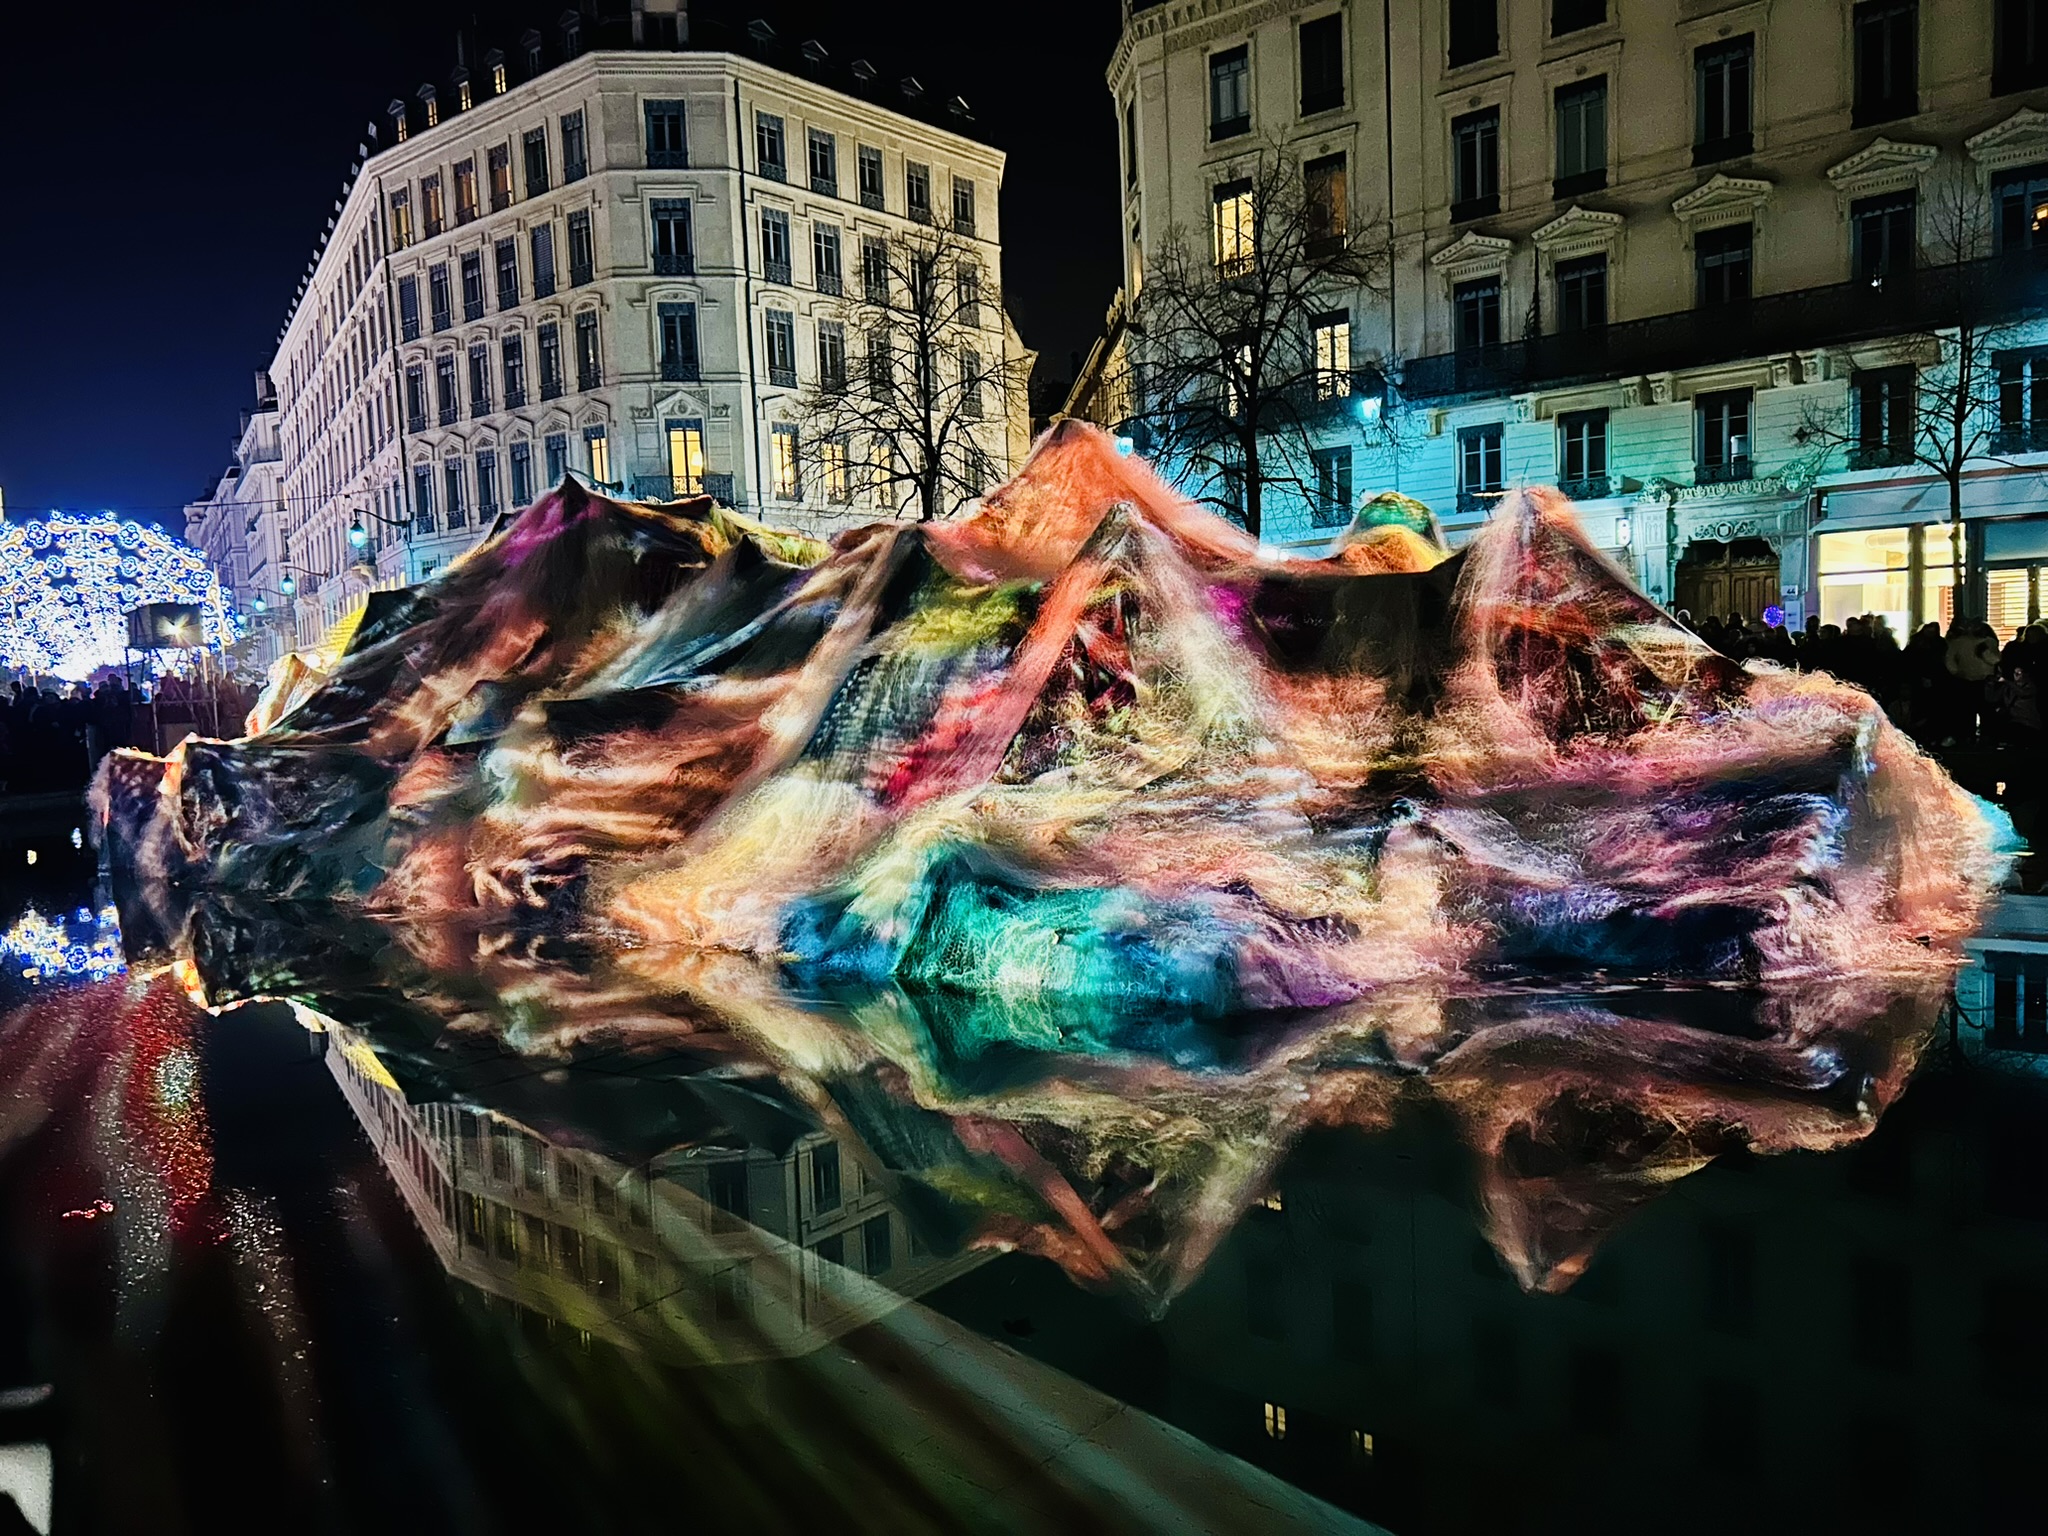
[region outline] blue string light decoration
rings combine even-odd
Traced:
[[[145,602],[195,603],[201,610],[205,644],[217,650],[234,642],[238,633],[215,574],[199,551],[158,529],[108,513],[85,517],[56,511],[44,519],[0,525],[0,665],[71,681],[86,681],[100,667],[121,666],[129,659],[125,614]],[[141,658],[157,673],[166,669],[174,653],[155,652]]]

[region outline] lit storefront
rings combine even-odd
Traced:
[[[1954,571],[1950,531],[1944,524],[1918,524],[1817,533],[1815,563],[1819,617],[1824,625],[1844,626],[1851,617],[1868,614],[1883,616],[1901,643],[1925,622],[1934,621],[1946,629],[1954,615]]]

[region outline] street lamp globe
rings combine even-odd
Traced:
[[[280,590],[287,598],[295,595],[297,588],[297,582],[295,576],[287,571],[280,579]]]
[[[365,549],[369,541],[369,536],[360,518],[356,517],[352,522],[347,531],[347,536],[350,543],[355,549],[360,550]]]

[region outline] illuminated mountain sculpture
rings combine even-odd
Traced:
[[[758,1074],[863,1135],[891,1175],[959,1193],[1020,1180],[1030,1198],[992,1198],[970,1229],[1166,1295],[1179,1288],[1301,1127],[1385,1122],[1406,1080],[1438,1081],[1483,1148],[1541,1121],[1541,1088],[1487,1102],[1484,1082],[1594,1080],[1673,1129],[1656,1154],[1683,1168],[1743,1139],[1747,1113],[1780,1125],[1760,1145],[1818,1145],[1862,1132],[1908,1071],[1940,990],[2002,867],[1990,818],[1851,686],[1724,660],[1667,618],[1591,547],[1554,493],[1515,495],[1465,550],[1449,556],[1402,510],[1360,521],[1328,560],[1281,559],[1176,496],[1090,429],[1066,424],[974,515],[942,524],[858,528],[823,546],[698,504],[626,507],[565,487],[358,635],[332,676],[252,738],[187,744],[174,764],[117,760],[97,791],[132,943],[192,957],[213,1001],[283,993],[358,1017],[379,993],[412,1019],[495,1032],[517,1050],[571,1053],[596,1040],[688,1049],[714,1071]],[[1654,1003],[1532,1004],[1532,987],[1577,997],[1626,984],[1738,992],[1761,1037],[1717,1040]],[[1586,1245],[1517,1210],[1514,1181],[1487,1190],[1497,1234],[1531,1285],[1568,1281]],[[1820,1111],[1871,1038],[1862,1109]],[[401,942],[341,944],[365,928]]]

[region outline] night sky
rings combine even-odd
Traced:
[[[562,0],[191,0],[171,6],[8,6],[0,48],[0,311],[0,483],[10,515],[107,507],[179,528],[181,506],[209,491],[229,458],[235,430],[368,121],[429,78],[445,87],[458,26],[474,23],[489,42],[561,13]],[[1118,280],[1115,123],[1103,75],[1118,29],[1116,0],[1081,0],[1030,8],[939,0],[890,0],[863,10],[811,0],[745,0],[731,15],[765,17],[787,43],[815,36],[838,58],[869,57],[886,78],[915,73],[935,99],[964,95],[977,116],[974,131],[1010,155],[1003,197],[1006,298],[1026,344],[1042,351],[1041,371],[1066,377],[1071,352],[1087,349]]]

